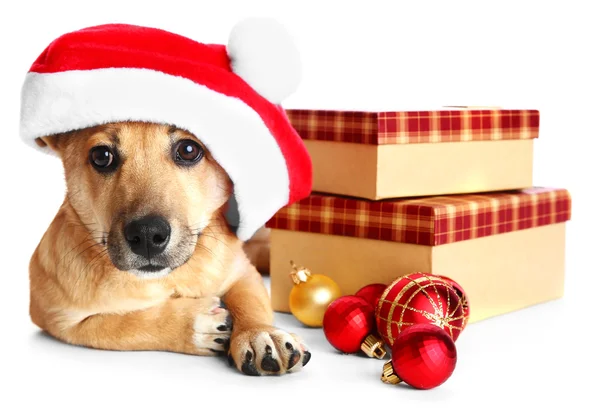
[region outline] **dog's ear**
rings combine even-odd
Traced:
[[[54,151],[58,153],[59,153],[59,136],[61,135],[51,135],[49,136],[45,136],[36,138],[35,141],[36,145],[40,147],[41,148],[49,148]]]

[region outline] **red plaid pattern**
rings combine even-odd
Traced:
[[[571,214],[571,199],[567,190],[535,187],[526,190],[450,196],[441,196],[413,199],[401,199],[378,201],[370,201],[315,193],[303,200],[280,210],[266,225],[270,228],[382,240],[433,246],[568,221]]]
[[[430,111],[376,112],[331,111],[327,110],[295,110],[291,109],[286,111],[292,124],[302,138],[306,140],[318,140],[379,145],[388,144],[405,144],[497,140],[535,139],[539,134],[539,110],[475,109],[442,110]]]

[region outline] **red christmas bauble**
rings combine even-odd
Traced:
[[[438,386],[445,382],[453,373],[456,365],[457,353],[455,345],[451,337],[439,327],[431,324],[417,324],[402,331],[394,343],[392,350],[392,357],[391,362],[395,375],[410,386],[420,389],[430,389]]]
[[[436,275],[440,278],[446,281],[452,285],[455,290],[461,301],[464,315],[465,319],[465,327],[468,322],[470,310],[469,301],[466,293],[460,284],[448,277],[443,275]]]
[[[378,305],[380,298],[382,294],[386,289],[388,285],[376,283],[378,284],[370,284],[361,288],[361,289],[356,292],[355,296],[365,299],[375,310]]]
[[[389,346],[393,346],[395,340],[404,329],[416,324],[434,324],[445,330],[455,341],[466,324],[461,301],[454,287],[448,282],[434,275],[423,273],[413,273],[399,278],[390,285],[382,295],[377,309],[376,316],[377,327],[380,335]]]
[[[354,296],[344,296],[337,299],[330,304],[325,312],[323,322],[323,330],[327,339],[332,346],[344,353],[355,353],[361,350],[361,345],[364,339],[375,330],[374,309],[368,302],[361,298]]]

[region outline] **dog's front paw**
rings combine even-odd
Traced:
[[[297,336],[269,326],[252,329],[236,331],[232,336],[229,357],[230,364],[234,365],[243,373],[251,376],[270,375],[278,375],[301,370],[310,360],[311,355],[308,349]]]
[[[220,306],[220,299],[214,298],[204,304],[208,304],[195,315],[193,326],[193,342],[199,354],[208,355],[215,355],[226,352],[229,347],[232,325],[231,318],[228,311]]]

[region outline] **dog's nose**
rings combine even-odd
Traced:
[[[170,226],[167,220],[159,216],[148,216],[129,222],[124,228],[124,235],[133,253],[146,257],[149,259],[156,255],[162,253],[165,249],[169,241],[171,230]]]

